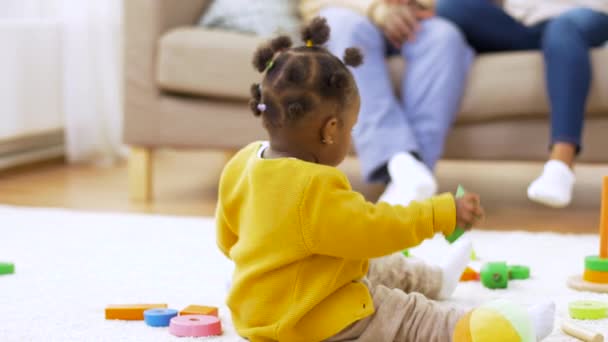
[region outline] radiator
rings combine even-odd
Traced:
[[[64,156],[65,151],[64,138],[64,133],[62,129],[44,132],[0,140],[0,170],[11,168],[21,165]]]

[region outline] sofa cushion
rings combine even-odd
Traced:
[[[518,117],[545,117],[549,111],[548,101],[545,89],[544,70],[541,52],[527,51],[523,52],[491,53],[478,55],[472,68],[459,116],[457,122],[475,122]],[[608,83],[608,48],[600,48],[592,52],[593,70],[593,82],[587,108],[587,115],[608,115]],[[390,61],[390,68],[394,86],[397,90],[400,86],[399,78],[404,70],[404,63],[400,57],[392,57]]]
[[[463,120],[472,120],[476,121],[497,118],[519,116],[544,116],[549,112],[548,97],[546,91],[543,60],[540,52],[513,52],[509,53],[497,53],[480,55],[477,59],[472,70],[463,102],[461,115]],[[592,51],[593,71],[593,82],[587,106],[587,115],[608,115],[608,53],[608,49],[603,48]]]
[[[298,38],[300,29],[300,21],[298,15],[298,5],[296,1],[274,0],[255,1],[247,0],[214,0],[199,21],[199,25],[209,28],[222,29],[259,35],[265,37],[269,37],[278,33],[287,34],[296,40]]]
[[[264,39],[255,36],[196,28],[181,28],[167,33],[160,40],[157,68],[157,80],[160,88],[167,91],[214,97],[219,97],[245,100],[249,99],[249,84],[260,81],[261,75],[254,71],[251,62],[253,51]],[[483,54],[478,57],[473,66],[458,119],[458,123],[491,121],[516,117],[541,118],[545,117],[549,111],[545,90],[544,71],[541,53],[537,52],[518,52]],[[608,116],[608,72],[608,48],[593,50],[593,83],[588,103],[587,114],[592,116],[597,115]],[[405,64],[401,57],[392,57],[389,63],[396,89],[400,83],[396,81],[404,73]]]
[[[261,75],[254,70],[251,62],[254,50],[262,43],[263,39],[255,36],[216,30],[208,30],[200,28],[181,28],[170,31],[162,36],[159,43],[159,53],[157,63],[157,83],[162,90],[187,94],[238,99],[249,99],[249,87],[251,83],[260,81]]]

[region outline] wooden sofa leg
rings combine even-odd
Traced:
[[[153,149],[144,147],[131,146],[129,159],[128,172],[129,192],[131,200],[138,201],[143,201],[147,202],[153,199]]]

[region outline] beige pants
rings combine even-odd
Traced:
[[[442,275],[439,268],[426,264],[421,261],[405,257],[401,254],[395,254],[371,261],[367,279],[364,280],[370,289],[374,301],[375,313],[371,316],[356,322],[328,340],[325,342],[353,341],[368,342],[406,342],[413,341],[430,342],[451,341],[452,332],[459,318],[465,313],[461,310],[452,308],[431,299],[436,299],[441,286]]]

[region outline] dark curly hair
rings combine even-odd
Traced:
[[[317,17],[307,26],[302,29],[301,37],[307,46],[292,47],[292,40],[286,36],[280,36],[258,47],[253,57],[253,66],[260,72],[265,74],[261,84],[254,83],[251,87],[251,94],[250,107],[255,116],[262,115],[266,126],[276,127],[295,121],[309,113],[328,101],[332,101],[342,109],[348,102],[351,95],[356,94],[357,89],[353,76],[346,66],[356,67],[362,63],[363,57],[357,48],[346,48],[342,61],[322,46],[328,41],[330,34],[330,29],[325,19]]]

